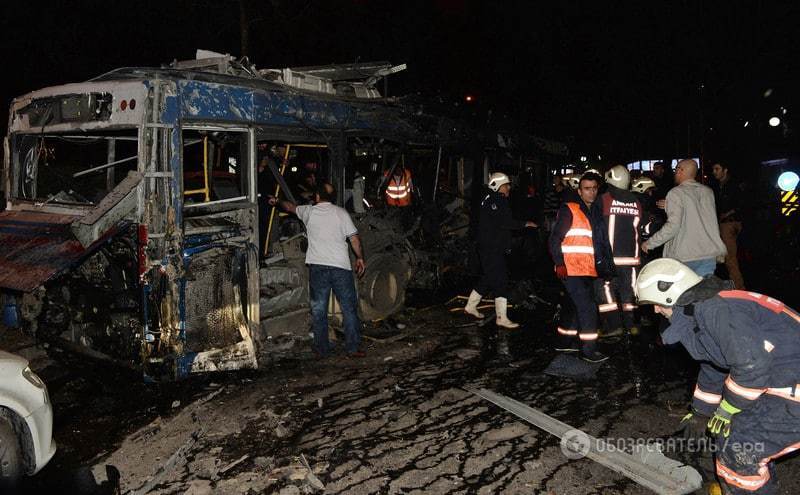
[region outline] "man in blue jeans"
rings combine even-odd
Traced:
[[[306,254],[306,263],[309,268],[311,309],[313,318],[314,350],[320,357],[327,357],[332,350],[328,337],[327,304],[332,289],[343,312],[345,338],[345,349],[349,357],[364,357],[364,353],[359,350],[360,338],[360,321],[358,315],[358,302],[349,254],[351,246],[356,257],[355,270],[359,277],[363,275],[365,267],[359,235],[347,211],[333,204],[337,194],[334,188],[329,182],[322,182],[316,187],[313,205],[297,205],[288,201],[279,201],[273,197],[268,198],[272,206],[278,205],[285,211],[296,214],[306,227],[309,244]]]
[[[675,180],[676,186],[667,193],[664,206],[667,214],[667,223],[647,241],[641,246],[644,253],[664,244],[663,257],[679,260],[694,271],[698,276],[705,277],[713,275],[718,259],[724,259],[727,250],[720,236],[714,194],[711,189],[695,180],[698,173],[698,164],[694,160],[686,159],[678,163],[675,172]]]

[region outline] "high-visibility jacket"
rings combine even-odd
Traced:
[[[754,292],[734,290],[720,290],[716,295],[697,301],[679,299],[673,310],[670,327],[661,335],[665,344],[681,342],[694,359],[708,363],[702,366],[693,396],[693,407],[701,413],[711,415],[723,398],[733,406],[743,410],[750,407],[765,394],[785,399],[788,406],[800,412],[800,314],[777,300]],[[703,281],[690,291],[698,292],[715,283],[714,278]]]
[[[390,206],[402,207],[409,206],[411,203],[412,176],[410,170],[404,169],[403,173],[399,180],[393,174],[389,179],[385,192],[385,196],[386,204]]]
[[[578,203],[570,202],[566,204],[572,215],[572,220],[570,228],[566,233],[561,243],[561,252],[569,276],[588,276],[597,277],[597,272],[595,266],[595,254],[592,227],[590,221],[580,208]]]
[[[612,249],[614,265],[619,266],[640,266],[639,227],[642,218],[642,207],[634,193],[621,189],[609,184],[608,189],[599,199],[601,203],[604,217],[606,221],[609,243]]]

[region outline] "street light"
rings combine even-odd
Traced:
[[[792,171],[787,171],[780,174],[777,183],[779,188],[784,191],[787,192],[795,191],[797,187],[800,182],[800,176],[796,173]]]
[[[769,119],[769,125],[772,127],[777,127],[781,122],[780,118],[776,116],[774,116]]]

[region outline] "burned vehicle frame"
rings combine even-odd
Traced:
[[[170,380],[201,372],[258,367],[259,359],[278,348],[281,334],[308,334],[308,276],[303,260],[305,238],[296,221],[259,208],[259,197],[278,192],[293,200],[289,162],[302,159],[300,150],[317,150],[318,176],[336,185],[339,205],[353,199],[353,180],[369,176],[375,183],[398,162],[409,161],[429,182],[421,191],[444,217],[419,212],[415,225],[402,227],[388,210],[355,208],[354,217],[365,245],[367,273],[358,284],[361,314],[366,319],[382,319],[402,307],[407,286],[436,284],[446,264],[461,263],[469,221],[466,211],[471,190],[482,183],[477,176],[487,168],[484,150],[458,123],[422,112],[419,105],[381,96],[373,85],[399,68],[383,63],[260,71],[244,60],[214,55],[158,68],[120,68],[86,82],[47,88],[21,96],[12,102],[5,148],[6,211],[0,212],[0,285],[5,325],[21,327],[41,340],[142,370],[147,380]],[[258,168],[265,148],[283,149],[283,160],[269,164],[270,179],[265,187]],[[265,224],[268,230],[265,245],[259,242]],[[451,185],[448,199],[436,196]],[[379,184],[370,200],[380,199]]]

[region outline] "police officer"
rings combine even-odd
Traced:
[[[682,343],[693,358],[701,362],[701,369],[693,396],[692,411],[682,422],[690,436],[703,435],[707,427],[717,439],[716,471],[728,494],[777,494],[772,463],[774,459],[800,448],[800,315],[779,301],[757,293],[729,289],[732,285],[713,276],[703,279],[681,262],[663,257],[648,263],[638,276],[636,284],[639,304],[655,304],[655,311],[670,319],[670,326],[661,334],[664,344]]]
[[[508,201],[511,186],[509,177],[503,173],[498,172],[491,174],[488,186],[490,191],[481,202],[478,230],[478,249],[481,271],[481,278],[476,288],[471,293],[463,311],[479,319],[485,316],[476,309],[484,294],[492,293],[495,297],[496,323],[501,328],[516,329],[520,325],[508,319],[507,312],[508,278],[505,257],[510,248],[512,230],[538,227],[533,221],[514,221]]]
[[[607,189],[599,198],[607,230],[607,236],[612,252],[616,275],[610,280],[595,280],[595,294],[600,314],[604,321],[604,332],[606,336],[620,335],[625,327],[633,336],[639,333],[635,324],[633,312],[636,308],[634,297],[634,286],[637,271],[640,265],[639,230],[643,214],[643,208],[637,197],[628,190],[630,183],[629,171],[623,165],[615,165],[605,174]]]
[[[557,327],[558,339],[556,351],[581,351],[583,360],[596,363],[604,361],[608,358],[597,350],[598,329],[597,322],[597,308],[593,294],[593,285],[596,278],[609,279],[613,276],[613,263],[601,209],[596,199],[602,178],[594,173],[588,172],[580,178],[578,190],[579,200],[565,202],[561,207],[549,239],[550,252],[555,266],[556,274],[564,284],[575,310],[567,313]],[[576,339],[581,342],[579,348]]]

